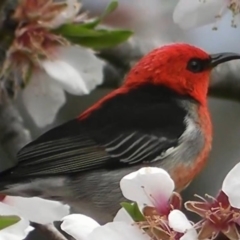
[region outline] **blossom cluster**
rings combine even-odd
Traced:
[[[0,30],[0,45],[7,46],[5,60],[0,68],[0,77],[1,81],[0,90],[0,102],[9,96],[14,98],[18,92],[21,92],[23,102],[26,108],[38,127],[43,127],[53,122],[55,118],[56,114],[66,101],[65,91],[73,95],[83,95],[88,94],[103,82],[103,69],[106,63],[95,55],[95,51],[102,48],[112,47],[128,39],[132,32],[126,30],[104,29],[96,28],[103,18],[117,8],[117,2],[111,2],[101,17],[88,20],[86,12],[81,12],[81,5],[78,0],[65,0],[61,1],[47,0],[19,0],[19,4],[6,18],[6,27],[3,26]]]
[[[173,15],[174,22],[184,29],[189,29],[212,23],[214,23],[213,27],[214,31],[218,29],[218,25],[222,17],[223,17],[229,10],[232,16],[231,21],[231,26],[235,28],[239,25],[240,21],[240,0],[179,0],[175,9]]]
[[[182,199],[179,193],[174,192],[175,185],[169,174],[164,169],[153,167],[148,167],[142,168],[123,177],[120,182],[120,186],[123,196],[131,202],[121,203],[122,207],[116,215],[113,221],[101,226],[93,219],[87,216],[80,214],[69,214],[69,207],[59,203],[36,198],[27,199],[19,197],[4,197],[0,205],[0,211],[2,216],[7,215],[20,215],[21,219],[16,223],[0,231],[0,238],[7,240],[13,239],[22,240],[32,229],[29,225],[29,220],[41,223],[47,223],[56,220],[62,219],[61,229],[77,240],[116,240],[136,239],[141,240],[199,240],[215,239],[221,233],[225,235],[228,239],[235,240],[240,239],[239,224],[240,226],[240,195],[239,191],[240,183],[239,177],[240,171],[240,162],[226,175],[219,193],[215,198],[206,195],[206,199],[198,196],[199,201],[187,201],[184,205],[186,210],[196,213],[201,217],[200,221],[195,223],[189,220],[183,211]],[[35,209],[36,204],[38,209],[39,213]],[[34,207],[35,211],[31,211]]]
[[[123,196],[131,201],[131,203],[122,204],[123,208],[119,210],[113,221],[102,226],[86,216],[77,214],[66,216],[63,220],[62,229],[71,235],[77,240],[114,239],[125,240],[123,239],[154,240],[199,240],[216,239],[220,232],[225,235],[228,239],[235,240],[240,239],[239,224],[240,226],[240,195],[239,191],[240,183],[239,175],[240,171],[240,162],[226,175],[219,193],[215,198],[206,195],[206,199],[199,197],[199,201],[187,201],[184,205],[186,210],[196,213],[201,217],[200,221],[196,223],[189,221],[187,217],[183,212],[182,199],[179,193],[174,192],[174,183],[169,174],[164,169],[150,167],[141,169],[126,176],[120,182],[120,186]],[[85,229],[83,232],[79,229]]]
[[[102,83],[103,77],[102,69],[105,63],[96,57],[93,51],[87,48],[75,45],[62,36],[52,31],[69,22],[80,22],[84,20],[85,14],[78,15],[81,5],[75,0],[69,0],[62,2],[57,2],[50,0],[22,0],[9,18],[15,27],[13,31],[9,34],[2,29],[0,35],[4,35],[10,45],[6,54],[6,58],[1,70],[2,85],[0,91],[1,100],[8,90],[15,96],[18,91],[22,89],[22,99],[27,110],[37,125],[42,127],[52,122],[59,108],[66,102],[65,91],[75,95],[80,95],[87,94],[97,86]]]

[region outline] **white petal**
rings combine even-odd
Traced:
[[[66,100],[64,91],[59,86],[56,82],[51,79],[48,75],[43,72],[35,72],[32,77],[29,83],[23,91],[22,96],[24,104],[27,110],[35,122],[39,127],[43,127],[53,122],[60,107],[62,107]]]
[[[68,205],[64,205],[59,202],[42,199],[37,197],[31,198],[16,197],[6,196],[4,200],[3,201],[4,203],[14,207],[21,214],[19,215],[29,220],[37,223],[44,224],[50,223],[54,221],[62,219],[65,216],[69,214],[69,209],[70,209]]]
[[[210,23],[216,21],[216,15],[218,15],[221,10],[222,10],[224,14],[227,9],[227,1],[223,0],[205,0],[207,1],[201,0],[179,0],[173,14],[173,18],[174,22],[184,29],[189,29],[195,27],[196,27]]]
[[[19,212],[18,209],[17,209],[14,207],[7,204],[3,202],[0,202],[0,215],[6,216],[9,215],[15,215],[19,216]]]
[[[184,233],[187,229],[191,229],[192,227],[192,226],[188,220],[184,213],[179,210],[175,210],[171,211],[168,217],[169,225],[173,230],[180,233]]]
[[[86,88],[86,92],[90,92],[94,89],[95,89],[97,85],[101,84],[103,81],[103,67],[105,63],[94,55],[92,50],[78,46],[71,46],[69,47],[65,47],[59,48],[56,54],[56,58],[65,62],[71,66],[72,68],[76,70],[79,76],[81,76],[81,77]],[[72,78],[68,78],[67,81],[68,84],[77,85],[73,82],[77,82],[77,77],[76,79]],[[76,88],[75,93],[76,94],[81,95],[85,93],[79,88],[78,93]],[[64,90],[68,91],[67,89]]]
[[[67,216],[62,219],[63,223],[61,225],[61,229],[73,237],[73,238],[81,240],[86,239],[86,238],[95,228],[99,227],[99,225],[96,221],[89,217],[81,214],[72,214]]]
[[[193,227],[192,229],[188,229],[186,233],[179,239],[181,240],[198,240],[198,236],[197,232]]]
[[[77,95],[88,94],[89,92],[85,83],[80,73],[70,65],[66,62],[63,60],[58,60],[52,61],[48,60],[44,60],[41,64],[44,69],[50,77],[51,77],[60,84],[61,87],[68,92],[72,94]]]
[[[154,206],[159,208],[164,207],[166,203],[169,199],[174,189],[174,183],[169,174],[164,170],[160,168],[150,167],[146,167],[139,170],[135,172],[129,174],[122,178],[120,182],[120,186],[124,197],[128,199],[136,202],[140,205],[146,204],[150,206]]]
[[[171,211],[168,217],[169,225],[174,231],[181,233],[186,233],[179,239],[182,240],[197,240],[198,238],[198,236],[197,231],[196,231],[188,220],[184,213],[178,210],[174,210],[172,211]]]
[[[22,218],[21,219],[18,223],[17,223],[4,229],[0,230],[0,239],[3,240],[20,240],[25,239],[29,232],[33,230],[33,228],[29,226],[29,221]],[[1,202],[0,203],[0,215],[6,216],[9,215],[18,215],[18,214],[17,210],[13,207],[9,206],[8,205]]]
[[[136,225],[132,225],[122,222],[112,222],[114,223],[109,223],[103,226],[97,228],[88,236],[87,240],[135,240],[133,239],[142,240],[150,240],[151,238],[146,234],[141,231]],[[81,239],[76,239],[79,240]]]
[[[240,190],[239,192],[240,186],[240,163],[237,163],[232,170],[228,173],[223,182],[222,189],[223,192],[228,196],[231,206],[236,208],[240,208]]]
[[[51,27],[53,28],[57,28],[61,26],[61,25],[66,23],[72,20],[76,15],[78,9],[76,8],[76,4],[79,3],[75,0],[70,0],[66,1],[67,5],[66,10],[57,15],[57,17],[50,22]]]
[[[130,224],[132,224],[134,222],[130,215],[127,212],[124,208],[122,208],[117,212],[116,216],[115,216],[113,221],[116,222],[124,222]]]

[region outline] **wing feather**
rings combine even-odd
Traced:
[[[71,174],[95,169],[104,168],[110,169],[120,167],[125,167],[134,164],[162,160],[167,152],[178,145],[180,136],[184,133],[186,126],[184,122],[187,112],[176,101],[176,96],[170,91],[163,88],[157,90],[155,85],[153,90],[151,87],[140,88],[132,90],[130,94],[125,94],[114,97],[111,101],[107,101],[92,112],[90,116],[84,119],[76,119],[68,122],[47,132],[23,148],[18,154],[19,164],[4,175],[11,178],[21,178],[46,175],[52,175]]]
[[[11,177],[15,178],[27,176],[44,175],[56,174],[59,175],[67,173],[69,174],[81,171],[85,171],[103,166],[106,161],[109,157],[108,153],[93,140],[88,137],[81,125],[79,121],[75,119],[47,132],[37,139],[24,147],[18,154],[19,163],[15,168],[11,169]],[[59,132],[65,133],[62,135],[58,135]]]
[[[135,164],[144,160],[146,162],[151,161],[162,154],[163,151],[168,149],[168,148],[173,146],[172,142],[169,147],[169,140],[166,142],[163,137],[162,139],[155,136],[141,133],[133,132],[135,133],[122,134],[120,138],[114,140],[111,144],[106,144],[109,146],[105,150],[107,151],[111,158],[119,159],[120,162],[125,163],[131,164]],[[164,148],[164,144],[166,145]]]

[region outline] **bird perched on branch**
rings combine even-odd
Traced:
[[[117,211],[119,202],[123,200],[119,187],[119,181],[123,176],[144,166],[155,166],[164,168],[170,173],[175,182],[177,191],[185,188],[204,167],[211,147],[212,137],[212,127],[207,104],[207,94],[211,69],[219,64],[234,59],[240,59],[240,55],[232,53],[223,53],[210,55],[198,48],[185,44],[170,44],[154,50],[144,57],[132,68],[121,87],[106,96],[75,119],[68,122],[47,132],[23,148],[18,154],[18,165],[0,176],[0,187],[3,193],[28,197],[35,196],[63,201],[78,208],[83,214],[87,214],[103,222]]]

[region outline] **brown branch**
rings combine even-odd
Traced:
[[[6,154],[6,158],[0,158],[0,172],[14,166],[17,162],[16,154],[22,147],[31,141],[31,136],[30,131],[26,129],[24,125],[23,120],[19,112],[15,107],[12,101],[9,97],[15,96],[12,86],[5,86],[7,91],[1,91],[0,106],[0,145]],[[16,0],[0,0],[0,29],[4,29],[7,20],[9,16],[8,15],[15,7],[18,1]],[[68,240],[52,225],[47,225],[35,224],[33,226],[43,233],[48,239],[55,240]],[[0,67],[4,60],[5,56],[5,52],[8,47],[4,41],[1,41],[0,46]],[[0,88],[4,81],[4,79],[0,79]],[[8,77],[17,77],[10,74]],[[12,81],[8,81],[9,83],[14,82]]]
[[[35,223],[32,223],[32,226],[36,229],[40,231],[40,232],[44,234],[43,235],[47,237],[47,239],[52,240],[69,240],[64,236],[55,228],[53,224],[43,225]]]
[[[0,11],[3,9],[5,5],[7,0],[1,0],[0,3]]]
[[[0,0],[0,29],[1,31],[4,27],[5,22],[6,24],[6,19],[10,18],[9,17],[9,13],[11,13],[16,7],[18,3],[18,0]]]
[[[12,167],[15,163],[16,165],[16,155],[19,150],[25,145],[29,142],[31,141],[31,136],[30,132],[26,129],[23,123],[23,120],[18,111],[13,105],[11,101],[6,100],[0,104],[0,143],[4,151],[7,155],[9,159],[10,162],[2,161],[0,161],[0,170],[2,171],[11,166]]]
[[[209,95],[215,97],[223,99],[233,100],[236,101],[240,101],[240,63],[239,59],[234,61],[229,62],[219,65],[212,73],[212,75],[210,83]]]

